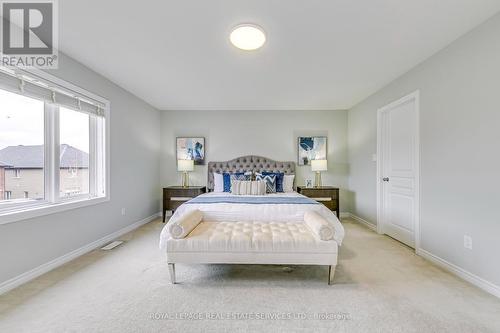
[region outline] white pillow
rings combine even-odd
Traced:
[[[333,239],[335,232],[334,228],[330,224],[323,216],[318,213],[314,211],[306,211],[304,215],[304,221],[307,225],[321,240],[326,241]]]
[[[293,187],[294,179],[295,175],[284,175],[283,186],[283,191],[286,192],[292,192],[294,191]]]
[[[215,173],[214,171],[213,175],[214,183],[214,192],[219,193],[224,191],[224,186],[223,175],[219,173]]]
[[[180,217],[175,221],[169,221],[168,226],[169,224],[169,232],[173,239],[180,239],[184,238],[195,228],[196,228],[203,218],[203,216],[200,210],[197,209],[186,213]]]

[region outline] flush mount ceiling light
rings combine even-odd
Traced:
[[[266,36],[262,28],[256,25],[252,24],[242,24],[235,27],[232,31],[230,35],[230,40],[233,45],[238,48],[244,50],[254,50],[258,49],[263,46],[266,41]]]

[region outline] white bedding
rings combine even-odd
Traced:
[[[203,221],[208,222],[252,222],[256,221],[261,222],[303,222],[305,211],[316,211],[326,219],[333,227],[335,231],[334,239],[340,246],[344,237],[344,228],[334,213],[325,206],[321,204],[258,204],[213,203],[207,204],[184,204],[177,208],[169,222],[176,220],[187,212],[197,209],[203,213]],[[163,229],[160,236],[160,248],[165,251],[167,241],[170,237],[167,224]],[[303,196],[295,191],[288,193],[283,193],[267,194],[266,197],[287,196]],[[210,192],[201,196],[233,196],[233,194],[224,192],[220,193]]]

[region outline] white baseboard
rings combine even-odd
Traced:
[[[440,267],[455,275],[477,287],[495,296],[500,298],[500,287],[453,264],[421,248],[416,250],[416,254],[430,261]],[[348,217],[362,224],[375,231],[377,231],[376,225],[365,220],[351,213],[342,213],[340,217]]]
[[[150,222],[159,217],[162,213],[157,213],[153,215],[136,222],[130,225],[104,237],[77,249],[37,267],[20,275],[0,283],[0,295],[36,278],[41,275],[46,273],[76,258],[102,246],[107,243],[145,224]]]
[[[358,222],[364,225],[370,229],[376,232],[377,230],[377,229],[376,225],[362,218],[351,213],[348,213],[350,218],[351,218],[357,222]]]
[[[500,298],[500,287],[457,266],[427,251],[421,248],[416,250],[416,254],[432,262],[438,266],[461,278],[466,281],[483,290],[495,296]]]
[[[348,212],[341,212],[340,214],[340,218],[348,218],[352,215]]]

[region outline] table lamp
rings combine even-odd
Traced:
[[[315,181],[315,187],[321,187],[322,185],[321,175],[321,171],[327,171],[327,160],[312,160],[311,163],[311,171],[316,172]]]
[[[189,186],[189,176],[188,172],[193,171],[194,169],[194,160],[178,160],[177,167],[177,168],[179,172],[183,172],[182,177],[182,187],[184,187],[185,188]]]

